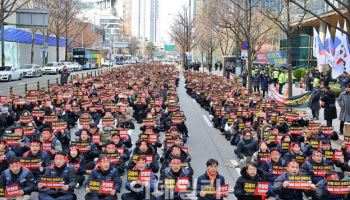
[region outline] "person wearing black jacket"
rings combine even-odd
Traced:
[[[8,162],[11,157],[15,156],[15,153],[13,151],[12,152],[8,146],[7,148],[6,141],[1,139],[0,140],[0,173],[7,169],[8,167]]]
[[[109,158],[105,156],[101,156],[99,160],[97,167],[93,170],[84,184],[86,191],[85,200],[117,200],[118,198],[117,193],[120,193],[122,182],[122,181],[119,174],[117,169],[111,165]],[[91,180],[104,181],[113,181],[113,188],[111,192],[111,194],[101,194],[95,191],[92,191],[88,186],[90,181],[93,181]]]
[[[242,168],[241,171],[241,176],[238,178],[234,188],[234,194],[237,198],[239,200],[263,200],[262,196],[253,195],[249,195],[246,191],[245,188],[245,184],[248,183],[253,182],[255,183],[264,181],[263,177],[263,173],[262,171],[258,169],[258,165],[257,164],[253,162],[249,162],[246,167]]]
[[[290,199],[297,200],[303,200],[303,190],[293,189],[288,189],[289,184],[288,179],[289,176],[295,176],[299,175],[299,165],[296,161],[292,161],[288,164],[287,168],[287,172],[285,172],[274,181],[274,185],[273,187],[274,191],[277,195],[276,200],[292,200]],[[313,191],[316,187],[312,182],[310,186]]]
[[[275,148],[276,149],[272,149],[271,152],[270,158],[269,160],[265,160],[261,167],[259,168],[264,172],[264,176],[267,181],[272,182],[284,171],[281,169],[274,169],[274,167],[284,167],[287,165],[285,161],[281,156],[281,153]]]
[[[337,118],[337,111],[335,101],[336,103],[336,95],[334,91],[329,88],[331,87],[326,87],[321,97],[321,105],[324,109],[324,118],[327,122],[327,126],[330,127],[332,126],[332,121]]]
[[[41,182],[40,181],[38,185],[39,191],[39,200],[49,200],[53,199],[66,200],[75,200],[76,198],[75,194],[74,193],[74,189],[76,185],[76,175],[73,168],[69,165],[66,162],[66,156],[62,153],[57,153],[55,156],[53,164],[45,169],[45,173],[44,173],[43,177],[51,177],[53,178],[62,177],[64,182],[62,188],[60,189],[53,189],[45,188]]]
[[[292,161],[296,159],[299,155],[299,158],[306,157],[303,155],[303,151],[302,153],[300,145],[299,143],[292,143],[291,146],[291,150],[284,155],[284,160],[285,160],[287,164]]]
[[[219,198],[214,194],[209,193],[214,191],[214,192],[219,188],[215,188],[218,186],[226,184],[225,183],[225,178],[221,175],[218,173],[217,169],[219,164],[217,160],[213,159],[209,159],[206,163],[206,165],[207,169],[205,173],[198,177],[197,182],[196,195],[198,198],[198,200],[223,200],[222,196]]]
[[[332,194],[328,191],[327,187],[328,181],[338,181],[340,180],[349,181],[349,178],[345,179],[347,178],[341,179],[345,176],[341,173],[333,171],[330,172],[327,172],[325,178],[320,181],[318,184],[317,182],[315,196],[314,195],[313,200],[343,200],[348,199],[350,198],[350,194],[340,195],[342,194]]]
[[[320,105],[321,91],[319,83],[312,91],[311,96],[309,101],[309,105],[308,105],[312,112],[312,115],[314,119],[318,120],[319,118],[319,110],[321,109]]]
[[[239,142],[235,151],[239,159],[246,159],[247,157],[252,156],[255,152],[259,150],[259,145],[258,141],[252,138],[251,133],[249,129],[245,129],[242,134],[243,134],[242,140]]]
[[[50,165],[50,159],[49,154],[42,150],[41,149],[42,143],[39,141],[41,140],[34,140],[30,142],[30,150],[26,152],[25,152],[22,158],[25,159],[40,159],[41,163],[40,167],[31,169],[31,171],[33,174],[35,182],[36,184],[39,180],[39,177],[44,173],[44,169],[48,166]]]
[[[164,158],[161,167],[161,172],[167,167],[168,167],[172,157],[180,157],[183,164],[183,166],[188,167],[192,170],[193,170],[190,165],[191,159],[191,158],[188,153],[184,152],[179,146],[175,145],[173,145],[169,150],[169,151],[164,153]],[[188,166],[185,166],[186,165]]]
[[[187,192],[189,192],[192,190],[193,180],[192,175],[193,177],[193,172],[188,169],[181,166],[181,162],[180,158],[176,157],[174,157],[171,161],[169,167],[167,167],[164,171],[164,173],[161,173],[159,184],[158,188],[164,192],[158,198],[158,200],[165,200],[167,199],[178,200],[189,199],[185,197]],[[179,182],[180,179],[182,183],[182,185],[185,185],[186,189],[185,191],[181,191],[176,189]]]
[[[157,173],[159,170],[159,166],[156,152],[155,151],[151,145],[149,145],[147,141],[143,140],[140,141],[136,143],[136,147],[134,150],[130,160],[127,167],[129,169],[131,169],[136,165],[137,157],[141,155],[147,156],[151,156],[152,157],[152,161],[149,161],[151,166],[152,172]]]
[[[90,144],[90,150],[81,154],[86,162],[86,166],[85,166],[87,170],[92,170],[95,166],[94,158],[98,158],[99,152],[98,148],[91,140],[91,136],[88,130],[84,129],[83,129],[80,134],[80,139],[79,137],[78,142],[85,142]]]
[[[19,162],[19,158],[15,157],[11,157],[9,160],[9,169],[7,169],[1,173],[0,182],[0,187],[5,189],[8,185],[9,186],[17,184],[19,187],[19,197],[23,200],[29,200],[30,198],[31,193],[34,191],[35,187],[33,183],[34,179],[33,175],[30,170],[27,169],[22,167]]]
[[[332,169],[328,171],[332,171],[334,168],[333,163],[326,162],[322,153],[321,152],[321,151],[316,150],[314,151],[313,152],[311,158],[307,161],[301,166],[300,171],[303,175],[311,176],[312,181],[315,185],[316,184],[323,178],[324,174],[322,176],[322,174],[324,170],[316,170],[314,169],[326,166],[332,166]]]
[[[68,161],[68,162],[72,167],[74,170],[76,174],[77,183],[77,187],[81,186],[83,183],[85,179],[84,173],[85,175],[86,171],[85,166],[86,162],[85,160],[81,155],[79,150],[77,147],[71,146],[73,147],[70,147],[67,155]]]

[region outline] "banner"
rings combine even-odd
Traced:
[[[273,64],[277,66],[285,66],[287,63],[287,52],[285,51],[268,51],[270,52],[266,52],[266,55],[269,61],[269,64]]]
[[[311,96],[311,92],[308,92],[300,95],[294,96],[290,98],[285,97],[281,95],[276,91],[272,85],[270,85],[269,88],[268,95],[268,99],[276,101],[277,104],[283,106],[291,108],[304,108],[308,107],[308,104]]]
[[[330,194],[337,195],[345,195],[350,193],[350,181],[327,181],[327,185],[326,187]]]
[[[20,158],[20,162],[22,166],[30,170],[38,170],[41,166],[41,161],[42,163],[41,159],[37,158],[39,159],[34,159],[22,158],[21,160]]]
[[[314,176],[320,177],[324,177],[328,171],[332,171],[333,169],[333,165],[316,166],[315,166],[316,165],[312,166],[312,169]]]
[[[81,153],[85,153],[89,151],[90,151],[90,143],[88,142],[71,142],[71,146],[74,146],[78,148]]]
[[[40,183],[43,187],[44,188],[55,189],[61,189],[64,185],[64,181],[63,177],[42,177],[41,176],[39,184]]]
[[[309,176],[289,176],[288,179],[288,189],[292,189],[307,190],[311,190],[311,186],[312,182],[311,181],[311,177]]]

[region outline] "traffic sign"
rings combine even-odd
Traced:
[[[247,41],[246,41],[242,41],[241,46],[241,50],[248,50],[248,46],[249,48],[248,43]]]

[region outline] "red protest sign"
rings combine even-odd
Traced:
[[[111,194],[114,189],[114,181],[112,180],[106,180],[102,181],[102,182],[100,186],[99,193],[104,194]]]
[[[142,183],[149,183],[151,182],[152,170],[143,170],[139,173],[139,177],[138,180]]]
[[[62,189],[62,188],[64,185],[64,181],[63,177],[41,177],[39,182],[42,186],[43,188],[54,189]]]
[[[269,182],[258,182],[257,186],[256,186],[254,195],[265,196],[269,189]]]
[[[312,182],[311,181],[311,177],[309,176],[289,176],[288,179],[288,188],[290,189],[307,190],[311,190],[311,186]]]
[[[327,190],[330,194],[337,195],[345,195],[350,193],[350,181],[327,181],[327,187],[326,185]]]
[[[189,178],[187,177],[181,177],[177,179],[175,190],[177,192],[186,192],[188,191],[189,183],[190,185],[189,181]]]
[[[15,198],[21,195],[20,193],[20,189],[18,184],[14,184],[12,185],[6,186],[5,192],[5,196],[8,198]]]

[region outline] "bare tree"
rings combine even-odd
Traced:
[[[223,28],[218,27],[216,30],[218,37],[218,44],[220,48],[221,54],[225,56],[231,54],[233,50],[233,46],[235,41],[235,37],[233,33],[227,28]]]
[[[44,4],[49,11],[49,31],[56,36],[56,61],[59,62],[59,47],[60,39],[63,35],[66,39],[65,46],[65,59],[67,59],[69,45],[68,39],[69,37],[72,44],[72,40],[76,39],[77,35],[81,34],[82,30],[86,28],[86,23],[77,23],[78,20],[76,18],[77,14],[79,13],[78,2],[74,0],[46,0]],[[74,25],[75,32],[71,32],[71,28],[72,30]]]
[[[31,28],[32,37],[31,44],[31,56],[30,63],[33,64],[34,60],[34,52],[35,54],[34,50],[35,40],[35,35],[38,30],[41,30],[38,28]],[[31,9],[39,8],[43,8],[44,7],[44,3],[43,5],[42,1],[34,0],[29,0],[28,4],[27,2],[27,7]],[[44,32],[44,29],[42,29],[42,32]]]
[[[1,63],[3,67],[5,64],[5,55],[4,38],[4,34],[5,24],[6,26],[5,20],[13,14],[19,9],[25,5],[30,1],[28,0],[0,0],[0,19],[1,37]]]
[[[181,52],[183,63],[182,61],[183,67],[188,61],[186,56],[186,52],[190,52],[195,45],[196,35],[194,25],[194,20],[189,17],[190,13],[188,8],[184,6],[182,9],[182,11],[178,12],[178,14],[174,21],[171,25],[170,30],[170,36],[175,42]]]
[[[285,34],[287,43],[286,47],[287,51],[287,55],[288,77],[288,96],[291,97],[293,93],[292,88],[293,90],[292,83],[293,79],[292,78],[292,53],[291,36],[295,31],[299,29],[299,26],[303,20],[305,16],[306,12],[304,12],[300,18],[300,19],[296,25],[292,26],[291,25],[291,14],[292,6],[290,0],[283,0],[281,3],[281,7],[279,7],[279,8],[275,6],[271,7],[261,7],[260,11],[262,15],[263,15],[268,19],[278,26],[279,29]],[[306,7],[306,1],[308,0],[302,0],[304,1],[303,6]]]
[[[87,23],[81,23],[77,18],[78,13],[79,15],[80,9],[78,6],[78,2],[74,0],[63,0],[65,5],[64,16],[63,21],[64,19],[64,34],[66,39],[65,46],[65,60],[69,59],[68,58],[68,49],[72,43],[82,32],[88,25]]]
[[[268,21],[266,17],[262,15],[257,12],[258,1],[248,0],[218,0],[218,4],[222,4],[221,9],[219,10],[221,18],[221,26],[225,28],[229,28],[231,30],[244,41],[246,41],[248,45],[247,49],[248,51],[247,63],[248,79],[248,88],[249,92],[252,92],[252,62],[254,59],[256,54],[261,48],[265,41],[268,36],[267,32],[268,33],[271,29],[271,24],[265,22]]]
[[[47,36],[48,38],[49,32],[50,32],[54,34],[56,38],[56,61],[59,62],[59,47],[60,37],[61,37],[63,32],[64,32],[64,20],[65,1],[67,0],[46,0],[45,3],[44,3],[49,12],[49,24]]]
[[[148,58],[149,59],[153,59],[153,55],[155,48],[154,44],[152,43],[154,42],[148,42],[147,47],[146,45],[146,50]]]
[[[204,4],[201,14],[196,18],[195,25],[196,32],[198,33],[197,40],[196,39],[198,46],[197,46],[200,50],[200,52],[205,53],[207,58],[207,63],[208,65],[213,63],[213,54],[216,49],[217,49],[218,45],[218,35],[215,29],[216,24],[214,23],[216,18],[215,13],[216,7],[214,3],[214,1],[209,1],[205,6]]]
[[[138,48],[139,50],[139,40],[138,42],[137,38],[133,37],[129,40],[129,51],[130,55],[131,55],[135,56],[137,53]]]

